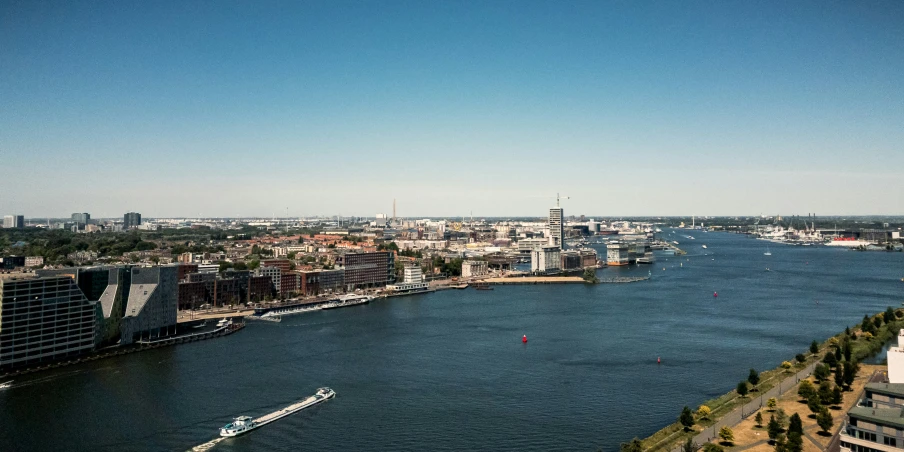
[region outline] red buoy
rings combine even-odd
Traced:
[[[657,364],[661,364],[661,358],[659,357],[657,357]]]
[[[716,297],[718,297],[718,293],[716,292],[714,292],[713,296]]]
[[[527,341],[527,338],[525,334],[522,339],[523,344],[524,343],[527,343],[528,339]]]

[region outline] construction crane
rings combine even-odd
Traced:
[[[559,192],[558,194],[557,192],[556,201],[556,207],[560,207],[560,199],[570,199],[570,197],[568,196],[560,196]]]

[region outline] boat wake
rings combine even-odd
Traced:
[[[225,439],[224,437],[220,437],[212,440],[206,443],[194,447],[189,451],[194,452],[201,452],[209,450],[216,446],[217,444]]]

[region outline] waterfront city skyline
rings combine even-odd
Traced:
[[[117,217],[134,210],[148,217],[249,217],[289,216],[389,214],[396,198],[400,216],[542,216],[554,203],[555,191],[572,197],[562,205],[567,215],[788,215],[811,212],[827,215],[899,214],[904,201],[904,180],[896,172],[904,163],[904,89],[898,79],[904,68],[904,5],[898,2],[850,3],[757,3],[695,2],[676,4],[577,2],[565,6],[548,2],[506,2],[455,4],[333,2],[206,5],[197,3],[85,4],[18,2],[0,6],[0,180],[4,181],[0,212],[34,218],[90,211],[95,217]]]

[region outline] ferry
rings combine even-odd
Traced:
[[[871,243],[866,241],[851,237],[836,237],[825,245],[830,246],[850,247],[851,248],[864,246],[863,247],[870,245]]]
[[[322,309],[333,309],[369,303],[374,297],[361,295],[350,294],[341,297],[337,300],[324,305]]]
[[[220,436],[225,437],[235,437],[292,414],[327,400],[334,397],[336,394],[333,390],[327,387],[320,388],[314,395],[287,407],[253,420],[250,416],[240,416],[234,419],[234,422],[228,424],[220,429]]]

